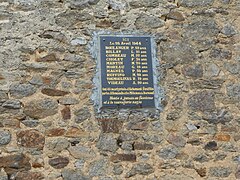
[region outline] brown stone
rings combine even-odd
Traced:
[[[230,141],[231,137],[229,134],[218,134],[216,135],[215,135],[214,139],[218,141]]]
[[[5,118],[2,119],[2,117],[0,117],[0,125],[1,123],[3,127],[14,128],[20,128],[20,121],[12,118],[13,117]]]
[[[184,21],[185,20],[181,12],[175,11],[170,11],[168,15],[167,16],[168,19],[171,19],[179,21]]]
[[[239,141],[240,139],[240,135],[236,135],[233,137],[235,141]]]
[[[119,120],[115,119],[99,119],[100,124],[102,128],[102,131],[105,133],[111,133],[109,132],[115,133],[119,133],[119,132],[121,129],[123,125],[123,122]]]
[[[192,145],[196,145],[196,146],[201,144],[201,142],[200,138],[196,137],[192,138],[191,138],[187,140],[187,144],[188,143]]]
[[[67,94],[69,94],[69,92],[64,91],[55,89],[47,88],[43,89],[42,88],[41,92],[46,95],[51,96],[63,96]]]
[[[200,176],[201,177],[205,177],[207,172],[205,166],[204,168],[196,169],[196,171]]]
[[[147,129],[149,124],[147,123],[149,122],[142,121],[140,122],[133,122],[135,123],[131,122],[128,124],[128,129],[135,130],[146,130]]]
[[[180,136],[172,133],[168,135],[167,141],[172,144],[179,147],[184,147],[186,143],[186,140],[181,136]]]
[[[0,80],[4,80],[5,79],[0,73]]]
[[[5,172],[9,175],[10,175],[17,172],[22,171],[27,171],[31,169],[31,164],[29,162],[30,159],[26,156],[23,154],[15,154],[17,155],[12,155],[1,157],[0,158],[0,168],[4,168]]]
[[[37,62],[51,62],[58,61],[58,60],[55,55],[56,54],[49,54],[43,57],[39,58],[36,59]]]
[[[63,120],[66,120],[71,119],[71,111],[69,106],[65,106],[61,111],[62,116]]]
[[[64,135],[65,131],[65,129],[59,128],[53,128],[55,129],[51,129],[47,130],[45,134],[50,137],[60,136]]]
[[[153,149],[153,145],[152,144],[142,143],[134,143],[134,150],[152,150]]]
[[[78,137],[84,137],[88,135],[88,133],[76,127],[72,127],[70,128],[69,128],[65,134],[66,137],[73,137],[71,138]]]
[[[33,162],[32,163],[32,167],[35,168],[39,168],[44,167],[44,159],[42,158],[38,158],[34,160],[32,160]]]
[[[111,27],[113,23],[109,20],[103,19],[105,20],[99,20],[101,21],[97,22],[96,26],[102,28],[106,28]]]
[[[221,131],[226,132],[237,132],[237,128],[233,126],[229,126],[225,125],[221,127]]]
[[[48,85],[51,84],[52,80],[50,77],[42,77],[42,79],[43,83]]]
[[[49,160],[49,164],[54,168],[56,169],[60,169],[66,167],[68,165],[69,161],[70,160],[66,157],[56,157],[58,158],[54,158]]]
[[[111,156],[110,160],[111,158],[111,162],[112,161],[116,163],[117,162],[123,161],[127,161],[136,162],[136,155],[134,154],[119,154]]]
[[[42,150],[44,147],[45,142],[45,138],[43,134],[36,130],[32,129],[30,130],[28,130],[22,131],[18,133],[17,134],[17,141],[20,146],[28,148],[36,148],[40,150]]]
[[[24,171],[26,172],[18,172],[16,176],[15,180],[40,180],[44,179],[44,177],[42,173],[38,172],[30,172]]]

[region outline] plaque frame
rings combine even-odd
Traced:
[[[160,78],[158,70],[158,68],[160,64],[157,58],[156,57],[156,48],[155,39],[154,37],[150,35],[146,35],[145,33],[136,33],[132,32],[126,33],[119,32],[121,33],[115,33],[107,31],[99,31],[93,33],[93,41],[89,44],[89,48],[92,55],[96,61],[96,73],[93,82],[95,84],[95,88],[93,89],[93,93],[91,98],[94,102],[94,106],[95,106],[98,112],[100,112],[104,109],[112,109],[114,108],[104,107],[102,105],[102,92],[101,65],[101,55],[100,38],[103,37],[113,36],[116,37],[124,37],[128,38],[129,37],[133,37],[150,38],[151,50],[152,68],[153,76],[154,100],[155,107],[147,107],[141,108],[133,107],[135,108],[129,107],[121,107],[118,109],[151,109],[162,110],[161,104],[161,100],[163,99],[164,94],[163,89],[159,87]]]

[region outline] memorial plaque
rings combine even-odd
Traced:
[[[139,108],[145,108],[155,107],[155,96],[154,83],[153,70],[154,66],[152,54],[152,41],[151,37],[147,36],[121,36],[99,35],[100,46],[99,61],[101,87],[100,90],[100,98],[101,107],[114,108],[132,108],[130,107]]]

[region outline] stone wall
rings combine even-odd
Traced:
[[[0,0],[0,140],[0,179],[35,180],[43,179],[56,180],[65,180],[96,179],[103,180],[136,179],[164,180],[173,179],[228,179],[232,180],[240,178],[240,102],[240,35],[240,0],[235,0]],[[160,84],[165,94],[161,102],[163,109],[161,113],[125,109],[108,111],[99,114],[95,109],[91,97],[94,87],[93,78],[96,71],[96,62],[90,52],[93,33],[104,30],[115,32],[142,32],[154,37],[157,45],[157,57],[160,62],[159,72],[160,76]]]

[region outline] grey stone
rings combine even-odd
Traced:
[[[4,168],[4,170],[8,175],[8,177],[14,176],[16,173],[24,171],[29,171],[31,169],[30,158],[27,156],[23,154],[10,154],[12,155],[8,155],[2,156],[1,154],[0,161],[0,168]],[[13,178],[8,178],[11,179],[15,179]]]
[[[59,99],[59,103],[65,105],[74,105],[79,104],[79,100],[76,99],[71,97],[64,97]]]
[[[198,49],[198,51],[202,51],[206,50],[210,48],[218,42],[215,39],[218,34],[220,30],[218,28],[217,24],[213,18],[201,18],[197,17],[196,19],[193,19],[191,23],[187,24],[184,28],[183,38],[191,41],[196,42],[195,47],[195,49]]]
[[[80,145],[76,145],[78,146],[72,146],[68,148],[69,153],[75,158],[77,159],[84,158],[93,158],[97,155],[95,153],[91,148]]]
[[[206,73],[205,71],[206,77],[214,77],[219,75],[220,71],[220,69],[216,64],[212,63],[206,67]]]
[[[0,90],[0,103],[5,102],[8,98],[9,100],[7,92],[3,91]]]
[[[163,137],[162,137],[158,135],[153,135],[145,134],[145,136],[144,134],[142,138],[146,141],[148,142],[148,141],[156,143],[161,143],[163,141]]]
[[[26,119],[28,120],[24,120],[20,122],[23,123],[25,126],[30,127],[37,127],[39,124],[39,120],[33,119]]]
[[[12,2],[14,3],[14,5],[19,9],[23,11],[29,11],[33,10],[38,6],[39,6],[41,1],[39,0],[33,1],[35,0],[16,0]]]
[[[183,72],[185,76],[188,76],[194,78],[201,78],[203,75],[203,68],[201,64],[194,64],[196,65],[192,65],[188,66],[190,65],[184,67]]]
[[[61,138],[56,138],[58,139],[54,139],[50,141],[46,142],[46,146],[50,151],[57,152],[57,153],[62,151],[68,148],[70,144],[67,139]]]
[[[186,125],[189,131],[193,131],[199,129],[193,124],[190,123],[186,124]]]
[[[189,62],[195,61],[196,57],[196,53],[193,46],[186,42],[164,42],[162,43],[161,44],[162,60],[173,65],[191,63]],[[187,54],[184,52],[188,52]]]
[[[233,161],[238,163],[240,166],[240,155],[233,157]],[[226,154],[225,158],[227,156]]]
[[[39,85],[39,86],[43,85],[43,81],[42,77],[38,75],[34,75],[30,81],[29,82],[30,84],[35,85]]]
[[[222,0],[220,1],[224,4],[228,4],[232,1],[230,0]]]
[[[127,129],[136,130],[147,130],[149,123],[149,122],[144,119],[146,119],[146,115],[140,113],[138,114],[130,115],[129,118],[129,122],[127,126]]]
[[[221,33],[229,37],[230,37],[236,34],[237,33],[235,29],[232,25],[228,24],[226,25],[222,28]]]
[[[89,177],[84,175],[81,170],[65,169],[62,171],[62,174],[63,180],[90,180],[90,179]]]
[[[101,134],[101,135],[97,143],[97,148],[101,150],[102,151],[116,152],[116,151],[118,148],[117,144],[117,140],[110,134]]]
[[[215,98],[213,93],[206,91],[201,91],[191,96],[188,100],[188,105],[192,110],[199,111],[210,111],[210,112],[214,110],[215,108]]]
[[[213,48],[210,53],[210,57],[216,59],[220,60],[225,59],[231,59],[232,55],[232,54],[231,50],[229,50],[221,48]]]
[[[191,175],[187,175],[182,173],[175,173],[171,174],[173,173],[169,174],[171,173],[167,173],[159,177],[159,179],[168,180],[194,180],[194,177],[191,177]]]
[[[227,155],[222,153],[218,153],[218,155],[217,153],[214,160],[217,161],[221,160],[221,161],[225,159],[227,156]]]
[[[206,155],[201,153],[202,154],[197,154],[197,155],[193,157],[193,160],[201,163],[206,162],[207,162],[211,159]]]
[[[65,35],[58,31],[47,30],[45,31],[40,35],[39,36],[39,37],[49,39],[53,39],[57,40],[61,42],[67,42],[67,39]]]
[[[64,61],[68,61],[78,63],[83,63],[83,60],[81,56],[79,55],[67,53],[64,55]],[[84,65],[79,66],[81,67]]]
[[[228,177],[232,172],[232,170],[228,167],[210,167],[209,171],[209,175],[213,177],[217,177],[222,178]]]
[[[237,167],[235,175],[236,179],[240,179],[240,165],[237,166],[239,167]]]
[[[120,139],[118,140],[123,142],[124,141],[133,141],[138,139],[138,136],[135,134],[128,132],[125,132],[121,133],[121,134],[118,139]]]
[[[90,118],[91,116],[91,114],[88,107],[84,107],[74,112],[75,117],[76,115],[75,119],[76,123],[80,123]]]
[[[0,130],[0,146],[9,144],[11,140],[11,133],[9,131],[5,130]]]
[[[231,143],[232,142],[228,142],[226,143],[225,143],[221,145],[221,149],[226,152],[238,152],[238,147]]]
[[[151,122],[152,128],[153,131],[157,131],[158,132],[163,130],[163,128],[161,122],[158,120],[156,121]]]
[[[76,160],[75,164],[74,164],[77,169],[83,169],[84,168],[85,160],[86,159],[79,159],[77,160]]]
[[[4,171],[5,170],[1,168],[0,171],[0,180],[8,180],[8,178],[7,173]]]
[[[181,116],[181,112],[178,110],[173,110],[173,111],[168,113],[166,119],[169,120],[174,121],[178,120]]]
[[[16,84],[12,84],[10,87],[10,95],[13,97],[17,98],[21,98],[29,96],[35,93],[37,89],[32,85],[30,84],[24,84],[14,83]]]
[[[181,0],[178,2],[180,6],[187,7],[200,7],[209,6],[213,4],[214,0]]]
[[[80,45],[86,45],[87,44],[87,40],[83,37],[79,37],[75,39],[74,38],[71,42],[71,45],[75,45],[73,46]]]
[[[92,17],[93,16],[88,13],[84,11],[78,12],[80,11],[67,11],[62,13],[57,16],[56,15],[55,21],[57,25],[64,27],[69,27],[74,25],[78,23],[79,22],[90,20]]]
[[[99,180],[114,180],[110,177],[100,177]]]
[[[100,159],[100,160],[95,161],[90,164],[89,171],[89,175],[92,177],[99,176],[101,176],[105,175],[107,167],[108,162],[106,162],[108,161],[104,159]]]
[[[190,83],[191,88],[196,89],[221,89],[222,86],[225,81],[224,79],[201,79]]]
[[[179,153],[178,149],[172,145],[168,146],[164,148],[162,148],[158,153],[160,154],[158,154],[161,158],[166,159],[172,159],[176,157]]]
[[[49,116],[51,116],[57,113],[58,111],[58,105],[57,101],[49,98],[43,98],[45,99],[33,100],[24,104],[24,113],[30,117],[38,119],[45,118]]]
[[[141,158],[142,161],[146,161],[149,160],[150,156],[150,155],[146,153],[147,154],[142,154],[140,158]]]
[[[232,74],[238,74],[240,71],[240,64],[238,63],[225,63],[225,68]]]
[[[21,102],[18,100],[12,99],[10,99],[6,101],[1,105],[5,108],[14,109],[20,109],[21,107]]]
[[[153,173],[154,171],[153,167],[150,164],[146,163],[137,163],[139,164],[135,164],[132,168],[126,175],[127,178],[134,176],[138,174],[143,175],[148,175]]]
[[[121,145],[121,149],[129,151],[133,150],[133,144],[129,142],[122,142]]]
[[[27,68],[35,70],[47,70],[48,67],[46,63],[38,62],[32,62],[30,63],[28,62],[24,63],[23,62],[23,66],[26,68]]]
[[[157,0],[132,0],[134,1],[130,1],[130,5],[134,8],[149,7],[157,7],[161,1]]]
[[[164,26],[165,22],[159,18],[155,16],[151,15],[141,14],[136,20],[135,25],[137,29],[147,28],[156,29],[154,28],[159,28],[163,26]]]
[[[98,3],[100,1],[98,0],[79,0],[81,1],[77,0],[66,0],[70,3],[70,7],[74,9],[74,8],[77,9],[83,9],[91,5],[94,5]]]
[[[116,164],[118,165],[114,165],[113,168],[113,174],[116,175],[121,175],[123,172],[123,166],[120,164]]]
[[[232,114],[231,113],[228,109],[222,108],[223,109],[218,109],[212,112],[204,112],[202,119],[207,121],[208,123],[215,124],[221,123],[224,124],[231,121],[233,118]]]
[[[127,8],[127,4],[125,0],[108,0],[109,6],[114,10],[123,10]]]
[[[240,84],[228,84],[226,87],[227,91],[227,95],[237,101],[240,99]]]

